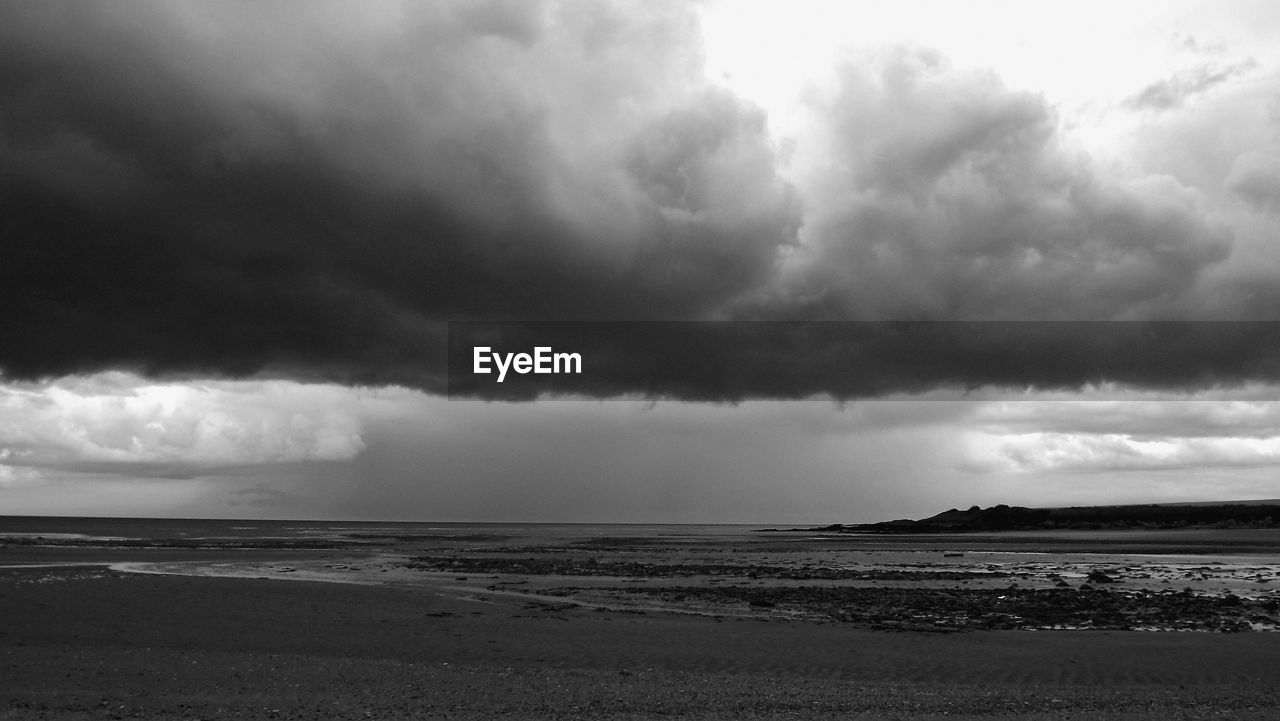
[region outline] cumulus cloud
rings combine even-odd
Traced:
[[[352,459],[365,448],[355,392],[336,386],[307,385],[283,381],[219,381],[190,384],[157,384],[129,374],[108,373],[86,377],[70,377],[42,383],[8,384],[0,388],[0,461],[18,475],[43,467],[113,472],[124,468],[135,474],[188,475],[211,467]]]
[[[804,189],[807,209],[802,252],[794,254],[781,292],[761,302],[824,318],[1107,319],[1152,317],[1189,289],[1203,271],[1229,255],[1232,233],[1210,210],[1202,195],[1167,176],[1126,175],[1099,167],[1061,142],[1054,113],[1041,96],[1007,89],[993,73],[954,67],[932,52],[895,49],[844,66],[835,93],[814,102],[826,138],[815,146],[823,161]]]

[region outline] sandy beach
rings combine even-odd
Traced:
[[[461,601],[409,589],[316,583],[129,575],[87,568],[6,573],[3,602],[2,631],[6,718],[488,718],[505,715],[559,718],[931,718],[935,716],[1049,718],[1271,718],[1276,706],[1280,675],[1280,635],[1123,632],[990,632],[943,635],[881,632],[831,625],[531,608],[519,601]]]
[[[1273,718],[1280,700],[1280,634],[1268,631],[995,630],[904,625],[791,612],[783,604],[709,603],[695,591],[732,596],[742,590],[868,593],[910,588],[955,592],[963,581],[773,579],[729,576],[726,570],[749,558],[758,570],[812,544],[771,538],[714,548],[688,539],[611,540],[537,548],[476,540],[453,541],[398,539],[393,550],[296,550],[8,546],[0,570],[0,635],[3,719],[408,718],[946,718],[1117,719]],[[560,558],[548,568],[483,574],[415,569],[425,551],[458,559]],[[712,554],[724,561],[709,573],[683,576],[642,559],[684,548],[685,567]],[[631,558],[631,577],[565,573],[567,562],[591,557],[597,567]],[[1010,577],[973,580],[1008,585]],[[914,558],[901,548],[888,558]],[[1034,592],[1034,580],[1013,578]],[[328,582],[306,576],[329,571]]]

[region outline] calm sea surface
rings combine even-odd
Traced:
[[[163,541],[168,540],[318,540],[336,541],[374,537],[460,539],[471,537],[493,537],[521,541],[570,542],[589,538],[630,537],[664,538],[669,540],[722,539],[747,534],[766,526],[722,524],[549,524],[341,521],[245,520],[227,519],[162,519],[70,517],[0,516],[0,536],[60,539]]]

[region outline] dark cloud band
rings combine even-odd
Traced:
[[[569,395],[605,398],[623,396],[730,402],[755,398],[792,399],[815,397],[853,399],[936,389],[1002,389],[1011,398],[1026,390],[1063,390],[1110,383],[1177,394],[1187,391],[1252,382],[1280,382],[1280,323],[1268,322],[770,322],[526,323],[460,322],[449,323],[449,397],[518,400]],[[546,358],[558,353],[579,355],[582,372],[558,372],[552,359],[542,365],[552,372],[517,372],[511,364],[514,355],[534,356],[539,347]],[[477,348],[481,348],[486,372],[476,373]],[[509,369],[499,383],[498,363]]]

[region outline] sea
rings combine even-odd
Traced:
[[[365,541],[376,538],[395,539],[450,539],[485,538],[555,542],[600,538],[646,538],[694,541],[701,538],[710,541],[742,536],[769,527],[764,524],[686,524],[498,523],[409,521],[350,521],[77,517],[46,516],[0,516],[0,539],[82,539],[86,541],[199,541],[224,542],[247,541]]]

